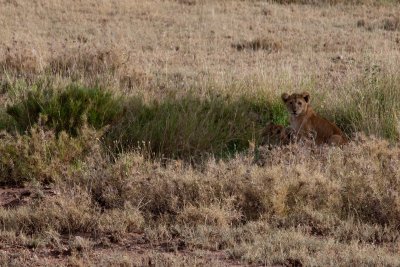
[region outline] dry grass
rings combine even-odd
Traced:
[[[331,266],[399,266],[400,218],[400,148],[399,25],[400,9],[396,1],[222,1],[200,0],[101,1],[87,0],[79,4],[58,0],[44,2],[17,0],[0,2],[0,131],[0,182],[3,187],[24,187],[30,195],[0,195],[0,266],[217,266],[240,265]],[[263,126],[269,122],[285,124],[288,118],[279,100],[280,93],[307,90],[312,94],[311,103],[318,113],[336,122],[353,140],[345,147],[316,147],[296,144],[272,147],[258,147]]]
[[[106,2],[87,1],[79,7],[72,7],[61,1],[55,1],[50,4],[42,5],[27,1],[15,1],[18,8],[7,2],[3,3],[5,27],[1,34],[0,59],[1,65],[11,72],[12,68],[25,73],[49,70],[52,64],[57,70],[71,72],[73,77],[84,83],[102,83],[119,91],[144,94],[157,97],[171,91],[187,89],[197,84],[200,95],[205,92],[201,89],[217,84],[225,88],[233,81],[253,81],[247,83],[248,91],[262,87],[269,91],[279,91],[286,87],[300,89],[304,82],[315,81],[322,90],[329,93],[332,87],[337,88],[345,85],[363,75],[365,69],[374,64],[389,72],[396,70],[399,53],[396,37],[397,31],[383,31],[385,17],[390,21],[400,16],[398,6],[385,5],[372,8],[362,5],[349,8],[341,5],[316,7],[307,5],[289,6],[257,1],[197,1],[195,5],[181,4],[177,1],[126,1],[115,6]],[[235,52],[231,45],[245,40],[249,42],[258,38],[269,40],[269,44],[277,43],[281,47],[279,53],[270,53],[270,48],[252,53]],[[376,26],[372,32],[356,26],[361,19]],[[104,69],[109,68],[118,72],[111,75],[104,75]],[[336,63],[330,59],[338,56],[343,59]],[[25,15],[35,11],[39,16]],[[70,17],[75,18],[75,23],[71,22]],[[177,11],[181,16],[174,16]],[[41,14],[46,20],[40,19]]]
[[[344,264],[397,266],[399,234],[397,223],[400,219],[398,188],[400,183],[397,167],[400,163],[400,147],[381,140],[361,136],[343,149],[332,147],[311,148],[297,145],[259,151],[263,157],[259,165],[253,163],[255,155],[251,152],[226,161],[207,160],[200,169],[187,166],[181,161],[148,161],[144,155],[137,152],[127,153],[115,160],[111,160],[96,144],[98,140],[94,132],[87,131],[81,135],[93,149],[75,162],[67,162],[60,153],[53,155],[51,168],[54,175],[64,173],[54,186],[58,187],[56,196],[40,197],[40,192],[31,204],[10,209],[0,209],[1,224],[4,234],[15,232],[29,237],[28,241],[16,239],[14,243],[27,247],[32,246],[44,249],[49,246],[58,251],[68,244],[69,250],[88,255],[104,242],[110,246],[114,243],[124,245],[130,233],[140,233],[151,245],[167,251],[216,250],[223,250],[234,259],[247,263],[268,264],[283,264],[288,261],[296,261],[306,265]],[[66,241],[55,242],[45,238],[49,232],[71,237]],[[33,180],[41,181],[41,173],[32,171]],[[36,157],[40,161],[45,155],[39,153]],[[68,143],[66,138],[58,141]],[[51,143],[53,137],[44,143]],[[87,239],[76,238],[82,235]]]
[[[281,4],[297,4],[318,5],[337,5],[341,4],[350,5],[369,5],[373,4],[377,5],[382,4],[394,4],[398,2],[398,0],[273,0],[270,2],[273,2]]]

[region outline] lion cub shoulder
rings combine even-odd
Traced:
[[[324,143],[336,145],[341,145],[346,143],[347,139],[341,130],[336,125],[315,113],[310,104],[310,94],[306,92],[302,93],[294,93],[290,95],[286,93],[282,94],[282,99],[285,104],[287,109],[290,114],[290,126],[296,135],[301,136],[299,137],[312,135],[316,144],[322,144]]]

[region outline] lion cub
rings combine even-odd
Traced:
[[[291,134],[290,130],[281,125],[277,125],[272,123],[269,123],[264,129],[262,135],[262,140],[261,145],[267,145],[265,144],[274,145],[286,145],[290,143],[291,139],[290,132]]]
[[[335,145],[341,145],[347,143],[347,139],[340,129],[334,124],[316,114],[310,105],[310,93],[304,92],[300,94],[295,93],[290,95],[286,93],[282,94],[282,99],[286,106],[290,114],[290,126],[296,135],[300,137],[312,135],[316,144],[321,144],[325,143]]]

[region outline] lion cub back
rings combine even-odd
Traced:
[[[319,116],[318,115],[314,113],[310,118],[310,125],[311,123],[313,129],[316,133],[316,140],[315,140],[317,144],[327,143],[330,144],[337,144],[339,145],[347,143],[347,139],[343,133],[336,125],[324,118]]]

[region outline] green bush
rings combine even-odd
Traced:
[[[62,91],[58,92],[53,89],[37,89],[28,92],[22,101],[7,108],[7,113],[14,118],[18,129],[22,132],[29,130],[33,124],[37,123],[41,115],[46,118],[45,125],[54,129],[58,133],[65,130],[68,134],[76,136],[86,119],[88,124],[98,129],[112,122],[122,111],[122,106],[119,99],[115,98],[111,93],[96,87],[94,88],[88,88],[75,85],[71,85]]]

